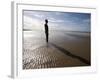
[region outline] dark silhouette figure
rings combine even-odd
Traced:
[[[45,24],[44,24],[46,37],[46,41],[48,44],[48,38],[49,32],[48,25],[48,21],[49,20],[45,19]]]

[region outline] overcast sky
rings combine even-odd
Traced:
[[[48,25],[50,30],[63,30],[78,31],[83,31],[90,32],[91,20],[91,14],[87,13],[79,13],[63,12],[56,12],[50,11],[52,12],[46,11],[31,11],[25,10],[23,11],[24,21],[24,29],[40,30],[43,30],[44,28],[45,19],[48,19]]]

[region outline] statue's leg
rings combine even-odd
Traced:
[[[46,33],[46,41],[48,44],[48,33]]]

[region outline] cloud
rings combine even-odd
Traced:
[[[43,30],[44,28],[45,19],[48,19],[49,22],[48,23],[49,29],[52,30],[75,30],[86,31],[84,30],[88,31],[87,30],[89,31],[90,29],[90,19],[89,15],[81,13],[77,13],[79,14],[75,13],[60,12],[55,12],[41,11],[24,11],[24,28],[29,28],[33,30]]]
[[[43,28],[43,22],[40,20],[34,19],[27,16],[24,16],[24,29],[39,30],[42,30]]]
[[[58,23],[64,22],[64,20],[59,20],[61,19],[58,20],[52,17],[50,19],[49,17],[49,22]]]
[[[90,19],[84,19],[83,22],[86,23],[90,23]]]
[[[44,18],[46,16],[38,14],[34,14],[35,17],[40,18]]]
[[[25,16],[24,17],[24,26],[30,26],[28,27],[32,26],[33,20],[32,18]]]

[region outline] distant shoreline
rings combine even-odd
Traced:
[[[58,31],[69,32],[73,32],[86,33],[90,33],[92,32],[82,31],[75,31],[63,30],[48,30],[51,31]],[[23,29],[23,31],[45,31],[43,30],[37,30],[27,29]]]

